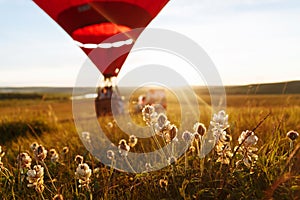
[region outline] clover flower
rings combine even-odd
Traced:
[[[170,123],[168,120],[166,115],[162,113],[160,113],[157,118],[157,124],[158,128],[162,129]]]
[[[76,170],[75,175],[78,180],[79,178],[79,185],[80,183],[79,187],[84,187],[89,188],[89,184],[91,181],[90,179],[92,172],[88,165],[86,163],[82,163],[80,164],[79,164]]]
[[[178,129],[177,128],[175,125],[172,125],[168,126],[168,127],[167,131],[163,132],[165,133],[164,136],[166,143],[169,143],[173,141],[178,141],[177,136]]]
[[[128,144],[132,149],[137,143],[138,141],[138,139],[135,135],[132,135],[129,137]]]
[[[43,161],[47,156],[47,151],[42,145],[38,145],[34,150],[34,155],[36,160],[41,161]]]
[[[51,149],[50,148],[49,153],[51,157],[50,159],[52,163],[54,163],[58,162],[59,158],[59,155],[55,149]]]
[[[217,142],[219,139],[219,138],[222,134],[225,129],[229,127],[228,120],[228,116],[224,110],[222,110],[217,113],[219,114],[214,114],[213,118],[210,122],[211,127],[212,126],[211,130]]]
[[[196,123],[195,123],[193,128],[195,132],[195,134],[199,134],[201,137],[205,135],[206,133],[206,128],[204,124],[198,122]]]
[[[160,187],[166,190],[167,190],[168,182],[168,180],[164,179],[160,179],[159,184]]]
[[[17,157],[18,166],[19,166],[21,171],[23,171],[25,169],[29,169],[31,168],[31,164],[32,160],[30,156],[27,153],[23,152],[24,153],[20,153]]]
[[[108,128],[113,128],[113,123],[112,122],[108,122],[107,125]]]
[[[194,132],[193,134],[193,138],[197,143],[198,146],[199,144],[198,145],[199,140],[202,146],[202,141],[203,137],[206,133],[206,128],[204,124],[198,122],[194,124],[193,128]]]
[[[39,165],[35,165],[32,170],[28,170],[27,175],[27,179],[29,183],[28,182],[27,187],[34,187],[37,192],[42,193],[44,189],[44,168]]]
[[[228,126],[228,116],[224,110],[222,110],[217,113],[219,114],[214,114],[213,118],[211,122],[212,124],[217,125],[217,123],[219,127],[223,129],[227,128]]]
[[[145,163],[145,165],[146,171],[150,171],[153,167],[152,167],[151,163]]]
[[[162,132],[168,128],[168,126],[170,123],[168,120],[166,115],[162,113],[160,113],[157,117],[157,119],[154,125],[155,130],[158,135],[160,135]]]
[[[155,112],[155,108],[154,107],[150,105],[147,105],[143,108],[142,113],[143,119],[146,123],[149,126],[154,125],[152,124],[156,121],[157,113]]]
[[[91,143],[91,139],[90,134],[89,132],[82,132],[81,135],[82,135],[82,139],[88,143],[90,144]]]
[[[62,153],[63,155],[67,154],[69,151],[69,149],[66,145],[64,148],[63,146]]]
[[[235,147],[235,152],[236,150],[238,154],[242,156],[242,157],[243,158],[236,162],[236,165],[238,165],[242,162],[245,163],[243,164],[249,168],[252,168],[253,166],[256,162],[258,158],[258,154],[257,156],[254,152],[258,150],[254,145],[256,145],[258,140],[258,138],[253,131],[245,130],[247,131],[243,131],[239,137],[238,140],[240,146]]]
[[[121,155],[121,156],[125,157],[127,156],[130,149],[130,148],[129,144],[128,146],[126,140],[123,139],[119,141],[119,147],[118,145],[119,152]]]
[[[184,131],[182,135],[182,139],[187,143],[191,142],[193,134],[192,133],[188,131]]]
[[[177,160],[177,158],[173,156],[172,156],[168,158],[168,164],[171,165],[172,164],[176,164]]]
[[[296,140],[299,136],[299,133],[293,130],[292,130],[287,133],[287,137],[292,141]]]
[[[216,152],[218,156],[218,158],[216,162],[219,162],[223,164],[230,164],[230,159],[233,155],[232,150],[230,146],[230,142],[232,141],[232,137],[225,131],[224,130],[220,136],[220,138],[217,142],[217,145],[215,147]]]
[[[30,149],[33,151],[40,145],[36,142],[34,142],[30,145]]]
[[[78,164],[82,164],[84,159],[83,156],[79,155],[76,155],[74,160],[76,160],[74,161]]]
[[[112,150],[108,150],[107,153],[107,158],[111,160],[114,160],[115,156],[115,154]]]
[[[254,132],[247,130],[242,132],[238,139],[239,144],[242,144],[242,142],[244,146],[247,147],[256,145],[257,141],[258,141],[258,137],[254,134]]]
[[[216,162],[219,162],[223,164],[230,164],[230,159],[233,155],[232,150],[230,146],[230,142],[232,141],[232,137],[225,131],[223,131],[220,136],[215,147],[216,152],[218,156],[218,158]]]

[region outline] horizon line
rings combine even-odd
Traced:
[[[290,80],[286,81],[270,82],[248,83],[249,84],[234,84],[214,85],[210,85],[210,87],[228,87],[245,86],[257,85],[266,84],[276,84],[294,82],[300,82],[300,80]],[[38,86],[34,85],[29,85],[25,86],[0,86],[0,88],[75,88],[75,86],[66,86],[60,85],[62,86],[52,85],[42,85]],[[199,86],[203,87],[207,87],[207,85],[192,85],[192,84],[188,86],[196,87],[200,87]],[[119,86],[122,87],[137,87],[133,85],[132,86],[128,85],[127,85],[125,86]],[[94,86],[82,86],[82,88],[89,88]],[[181,86],[174,86],[177,87],[183,87]]]

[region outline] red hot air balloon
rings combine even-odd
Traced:
[[[104,76],[109,83],[111,77],[117,76],[123,65],[135,41],[141,32],[169,1],[167,0],[32,0],[41,8],[69,34],[77,44],[89,57]],[[111,85],[106,85],[98,90],[98,96],[95,100],[96,112],[98,116],[102,114],[110,113],[112,107],[118,108],[117,112],[122,112],[122,101],[119,95],[112,96],[113,92]],[[139,27],[138,31],[130,31]]]
[[[106,78],[117,75],[126,59],[128,54],[139,34],[131,35],[125,33],[136,28],[145,28],[166,4],[169,0],[32,0],[41,8],[67,32],[77,43],[82,49],[91,59],[104,76]],[[110,63],[104,62],[120,52],[128,52],[115,59]],[[89,53],[96,48],[97,56],[101,58],[101,62],[97,61],[94,56]],[[108,42],[111,44],[106,43],[101,45],[100,43],[117,34],[119,35]]]

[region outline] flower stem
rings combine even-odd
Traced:
[[[290,141],[290,146],[289,153],[289,157],[291,155],[293,148],[293,141]],[[293,162],[289,162],[289,168],[288,172],[290,173],[291,172],[292,164],[291,163]]]
[[[48,177],[49,177],[53,187],[55,190],[56,192],[57,190],[57,189],[53,181],[53,179],[52,179],[47,166],[43,160],[42,163],[44,166],[46,170]]]
[[[42,200],[46,200],[45,199],[43,195],[41,191],[40,193]]]
[[[185,173],[187,173],[188,163],[187,156],[187,152],[185,150],[185,156],[184,154],[185,158]]]
[[[167,158],[163,150],[162,151],[162,147],[159,142],[157,138],[157,136],[153,128],[153,126],[151,126],[151,130],[154,135],[154,140],[157,146],[158,147],[161,154],[161,156],[163,156],[165,160],[166,162],[167,160]]]
[[[124,158],[127,164],[133,173],[137,173],[136,172],[133,168],[128,159],[126,155]]]

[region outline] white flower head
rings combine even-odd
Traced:
[[[114,160],[115,156],[115,154],[112,150],[108,150],[107,153],[107,158],[111,160]]]
[[[43,161],[47,156],[47,151],[42,145],[38,145],[34,150],[34,155],[36,160],[41,161]]]
[[[178,130],[176,126],[174,125],[169,125],[167,131],[165,131],[165,137],[166,143],[169,143],[173,141],[178,141],[177,138],[177,134]]]
[[[129,144],[128,146],[126,140],[122,139],[123,140],[120,140],[118,148],[119,149],[119,153],[122,154],[120,155],[125,157],[127,156],[130,149],[130,148]]]
[[[40,145],[36,142],[33,142],[30,146],[30,148],[33,152],[35,149],[36,148]]]
[[[167,116],[163,113],[161,113],[157,116],[157,120],[156,125],[158,129],[158,130],[162,130],[170,124],[170,123],[167,118]]]
[[[84,160],[83,156],[79,155],[76,155],[75,159],[74,159],[77,164],[82,164]]]
[[[195,123],[193,128],[195,132],[196,134],[197,132],[200,136],[204,136],[206,132],[206,128],[204,124],[198,122],[196,123]]]
[[[66,145],[64,148],[63,146],[62,153],[63,155],[64,153],[64,155],[68,153],[69,151],[69,149]]]
[[[168,180],[164,179],[160,179],[159,183],[160,187],[166,190],[167,190],[168,182]]]
[[[157,113],[156,114],[155,109],[154,107],[150,105],[147,105],[143,108],[142,113],[143,119],[146,123],[149,127],[150,126],[156,121]]]
[[[138,139],[135,135],[132,135],[129,137],[128,144],[132,149],[137,143],[138,141]]]
[[[153,167],[152,167],[151,163],[146,163],[145,165],[146,171],[150,171]]]
[[[108,128],[113,128],[113,123],[112,122],[108,122],[107,125]]]
[[[296,140],[299,136],[299,133],[293,130],[292,130],[287,133],[287,137],[292,141]]]
[[[89,185],[90,181],[91,181],[90,179],[92,172],[92,171],[86,163],[82,163],[80,164],[79,164],[76,170],[75,175],[79,180],[79,185],[80,183],[79,187],[87,187],[88,189]]]
[[[231,135],[227,134],[226,130],[225,132],[224,130],[220,135],[220,141],[223,143],[228,143],[232,141],[232,139]]]
[[[17,157],[18,164],[21,170],[26,169],[30,169],[31,167],[31,163],[32,159],[31,158],[27,153],[23,152],[24,153],[20,153]]]
[[[242,132],[238,139],[239,144],[244,143],[242,144],[246,147],[257,145],[256,144],[258,140],[258,138],[254,133],[254,132],[247,130]]]
[[[214,114],[212,122],[213,121],[215,123],[219,124],[222,128],[226,128],[226,127],[228,124],[228,116],[224,110],[222,110],[217,113],[219,114]]]
[[[52,163],[54,163],[58,162],[59,158],[59,155],[55,149],[50,149],[49,152],[50,156],[52,157],[50,158]]]
[[[254,173],[253,168],[253,167],[256,162],[258,158],[258,154],[257,156],[254,152],[258,150],[254,145],[256,145],[258,140],[258,137],[253,133],[255,132],[247,130],[242,132],[238,139],[239,145],[240,146],[236,146],[235,149],[237,152],[239,154],[243,157],[235,163],[238,165],[243,162],[245,166],[246,166],[252,169],[250,169],[250,174],[253,173]]]
[[[221,135],[225,129],[229,127],[228,120],[228,116],[224,110],[222,110],[217,113],[218,114],[214,114],[212,120],[210,121],[210,125],[212,126],[211,130],[216,140],[217,141],[218,141]]]
[[[39,165],[35,165],[32,170],[28,170],[27,175],[27,179],[29,183],[28,182],[27,187],[34,187],[36,191],[40,193],[43,192],[44,188],[44,179],[43,181],[44,175],[44,168]]]
[[[82,135],[82,139],[88,143],[91,143],[91,138],[90,134],[91,136],[90,132],[82,132],[81,135]]]
[[[191,142],[192,138],[192,133],[188,131],[185,131],[182,135],[182,139],[187,143]]]
[[[86,179],[90,178],[90,177],[92,173],[91,169],[89,168],[88,164],[84,163],[80,164],[79,164],[76,170],[75,175],[80,179]]]
[[[176,164],[177,160],[177,158],[173,156],[172,156],[168,158],[168,164],[171,165],[172,164]]]

